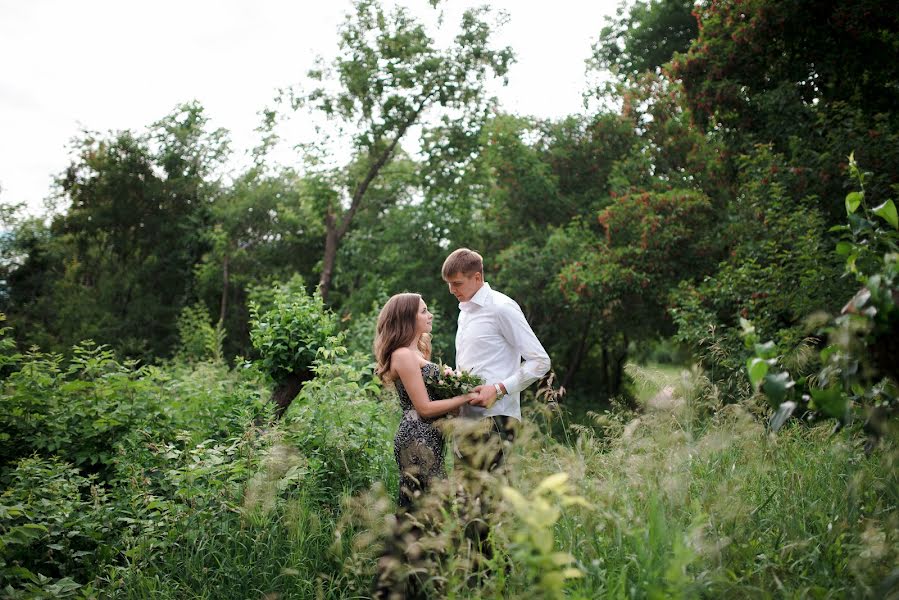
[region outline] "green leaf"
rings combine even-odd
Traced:
[[[872,296],[876,297],[879,296],[883,281],[881,276],[879,274],[875,274],[867,279],[865,282],[865,289],[859,291],[853,299],[853,303],[856,308],[861,308]]]
[[[899,215],[897,215],[897,209],[892,199],[888,199],[882,204],[873,209],[873,212],[885,220],[896,229],[899,229]]]
[[[770,374],[765,375],[762,389],[769,399],[772,406],[777,407],[784,401],[790,389],[794,386],[794,382],[787,371],[776,374]]]
[[[740,323],[742,330],[741,335],[744,339],[744,345],[747,349],[751,349],[756,342],[757,336],[753,324],[748,320],[740,316]]]
[[[863,198],[863,192],[854,191],[847,194],[845,201],[846,210],[849,215],[855,213],[859,206]]]
[[[747,363],[747,370],[751,383],[754,388],[758,388],[759,384],[768,372],[769,366],[767,362],[763,359],[755,357],[756,358],[750,358]]]
[[[810,391],[812,397],[814,406],[829,416],[836,418],[841,418],[845,416],[848,408],[848,398],[843,394],[841,389],[837,386],[831,386],[830,388],[822,389],[814,389]]]
[[[41,538],[49,532],[45,526],[37,524],[25,524],[20,526],[10,528],[6,533],[3,540],[7,545],[16,544],[26,545],[33,541]]]
[[[829,345],[822,350],[820,354],[820,360],[825,363],[833,354],[839,352],[840,348],[836,345]]]
[[[23,579],[27,579],[35,583],[39,583],[40,581],[36,575],[29,570],[23,567],[12,565],[6,565],[3,567],[5,577],[15,577]],[[10,588],[6,588],[4,591],[9,594]]]
[[[741,327],[743,335],[751,334],[755,332],[755,328],[750,321],[740,316],[739,320]]]
[[[777,347],[773,341],[769,341],[764,343],[755,345],[755,354],[760,357],[766,359],[775,357],[777,354]]]
[[[856,236],[872,230],[876,227],[875,223],[857,214],[852,214],[848,218],[852,234]]]
[[[793,414],[797,405],[794,401],[787,401],[780,404],[775,413],[771,418],[769,422],[769,427],[772,432],[777,432],[791,415]]]
[[[46,585],[44,589],[52,593],[57,597],[62,596],[79,589],[83,586],[70,578],[66,577],[66,578],[61,579],[52,584]]]
[[[849,255],[852,250],[853,244],[849,242],[845,241],[839,241],[836,246],[836,253],[841,256],[845,256]]]

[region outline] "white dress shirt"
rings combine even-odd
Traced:
[[[488,409],[466,404],[461,407],[461,415],[470,418],[504,415],[521,420],[520,392],[547,373],[551,365],[550,358],[530,327],[517,303],[506,295],[491,289],[485,281],[482,286],[469,301],[459,304],[460,311],[456,339],[456,368],[471,372],[484,378],[487,384],[502,383],[507,392]]]

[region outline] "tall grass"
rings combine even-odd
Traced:
[[[581,598],[802,598],[889,597],[899,562],[896,447],[889,441],[867,457],[860,436],[851,428],[832,435],[830,426],[794,425],[770,437],[749,404],[722,406],[714,388],[697,373],[667,373],[649,385],[674,387],[674,401],[656,405],[644,394],[641,410],[593,414],[587,423],[566,423],[568,441],[551,437],[546,424],[565,415],[533,407],[510,462],[508,480],[489,480],[497,499],[503,484],[515,489],[524,503],[515,505],[504,495],[491,517],[494,557],[478,562],[460,534],[471,500],[449,481],[446,495],[434,501],[430,518],[432,558],[424,587],[450,598],[562,597]],[[240,511],[225,511],[205,528],[172,532],[179,542],[148,569],[125,571],[105,592],[131,598],[328,598],[367,597],[375,577],[384,539],[397,524],[393,517],[396,482],[389,474],[392,426],[371,428],[382,454],[376,465],[334,426],[328,457],[346,443],[351,462],[344,467],[369,473],[369,486],[358,481],[339,490],[340,476],[305,479],[297,476],[321,450],[309,445],[317,419],[335,420],[354,435],[366,435],[350,414],[384,414],[388,423],[397,417],[389,398],[386,403],[301,410],[272,446],[273,457],[247,485]],[[540,483],[558,472],[569,474],[563,490],[541,488]],[[634,370],[633,379],[658,377],[654,372]],[[536,511],[557,515],[546,525]],[[544,535],[550,535],[550,551],[540,545]],[[314,487],[316,482],[328,481],[327,491]]]

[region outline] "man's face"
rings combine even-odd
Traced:
[[[459,302],[466,302],[470,300],[480,288],[483,283],[482,273],[476,272],[470,275],[465,275],[461,273],[456,273],[447,278],[446,280],[450,293],[456,297]]]

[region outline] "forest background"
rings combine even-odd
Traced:
[[[372,373],[370,349],[378,306],[398,291],[420,291],[435,315],[435,356],[452,365],[456,307],[438,273],[447,252],[464,245],[484,254],[487,281],[517,300],[553,360],[554,380],[542,383],[539,405],[563,403],[561,426],[546,416],[535,456],[558,444],[556,466],[590,472],[634,436],[624,424],[642,419],[656,452],[721,436],[761,470],[740,476],[760,487],[752,519],[768,510],[781,470],[760,468],[789,456],[810,491],[802,507],[776,506],[832,528],[834,513],[846,513],[842,539],[823,532],[812,566],[796,560],[784,539],[807,545],[815,526],[796,521],[756,538],[730,515],[705,554],[682,540],[717,508],[674,494],[651,477],[622,496],[659,493],[662,518],[638,531],[614,519],[626,534],[608,547],[581,548],[575,531],[594,521],[561,520],[553,531],[568,553],[562,560],[526,534],[509,534],[506,556],[526,565],[484,595],[539,589],[539,594],[700,595],[730,591],[877,595],[897,581],[896,486],[891,428],[896,396],[897,215],[893,200],[899,183],[899,16],[889,1],[821,2],[640,0],[623,6],[601,29],[587,62],[585,112],[547,121],[504,112],[487,90],[507,74],[515,52],[492,41],[502,20],[487,9],[466,11],[452,43],[436,45],[430,25],[370,0],[358,0],[339,31],[340,53],[311,70],[302,86],[281,91],[264,110],[252,166],[231,181],[219,176],[229,152],[227,131],[210,128],[202,105],[188,102],[141,131],[87,132],[74,142],[71,165],[56,179],[55,212],[30,216],[19,205],[2,205],[5,235],[0,240],[0,309],[8,320],[3,357],[3,583],[7,596],[149,594],[340,594],[372,576],[350,543],[331,539],[347,526],[349,499],[379,481],[390,491],[390,410]],[[687,442],[650,427],[639,363],[696,366],[675,391],[689,410]],[[293,167],[277,166],[267,158],[286,119],[306,119],[320,126]],[[545,486],[525,477],[514,483],[526,493],[582,494],[594,507],[604,501],[589,491]],[[759,428],[780,429],[789,415],[799,416],[777,458]],[[224,553],[234,573],[209,577],[204,544]],[[834,476],[848,486],[832,510],[813,507]],[[660,536],[653,556],[637,553],[640,535]],[[274,409],[286,417],[271,430],[256,427]],[[821,447],[840,454],[824,467],[812,459]],[[556,580],[541,578],[547,564],[565,568]],[[210,524],[226,511],[215,533],[187,527]],[[558,458],[575,447],[579,468]],[[838,441],[815,426],[837,423]],[[243,562],[260,572],[236,577]],[[574,441],[564,419],[579,420]]]

